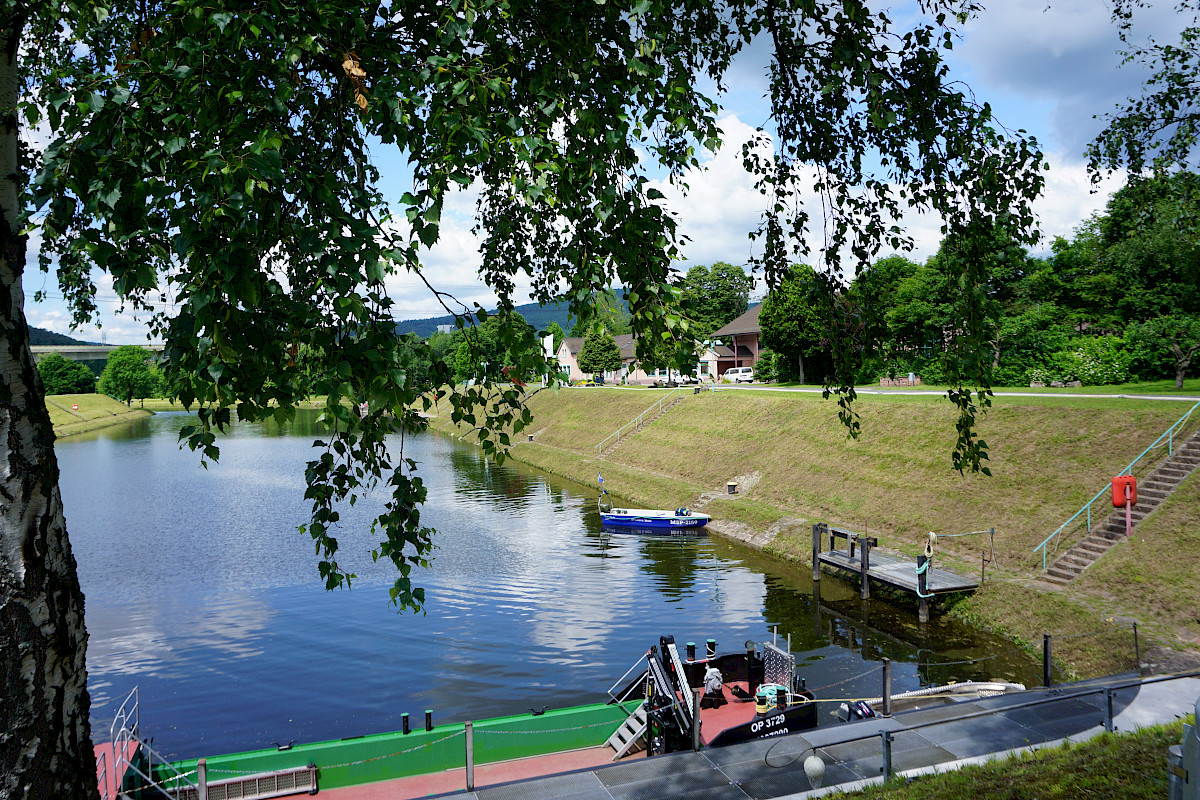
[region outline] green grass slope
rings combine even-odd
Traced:
[[[633,474],[667,477],[672,490],[690,487],[692,496],[661,496],[610,478],[609,491],[671,507],[690,501],[701,491],[719,491],[734,477],[758,473],[758,483],[734,502],[761,506],[751,518],[766,522],[772,508],[777,516],[797,516],[881,534],[891,546],[918,545],[927,531],[957,533],[996,527],[997,543],[1009,565],[1041,566],[1032,549],[1066,520],[1187,409],[1175,404],[1113,400],[1005,399],[981,419],[980,432],[989,445],[991,476],[957,474],[949,464],[955,438],[953,409],[938,397],[864,398],[858,405],[863,432],[857,440],[848,439],[832,403],[813,394],[749,391],[692,394],[601,461],[605,471],[626,467]],[[574,389],[536,395],[531,401],[537,443],[593,459],[596,443],[653,403],[659,393]],[[946,539],[942,543],[947,552],[978,553],[978,539]],[[518,458],[541,458],[531,453],[519,453]]]
[[[85,432],[150,416],[151,412],[135,408],[131,408],[112,398],[101,394],[75,394],[73,395],[55,395],[46,397],[46,404],[56,436],[60,437]]]

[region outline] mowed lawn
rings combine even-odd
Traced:
[[[131,408],[105,394],[85,394],[55,395],[46,397],[46,404],[56,435],[61,436],[84,432],[106,426],[119,420],[124,421],[149,416],[150,412],[135,408]]]
[[[686,395],[674,408],[600,461],[610,475],[618,468],[667,479],[675,492],[684,483],[693,493],[722,490],[734,477],[757,473],[759,481],[738,501],[765,504],[787,516],[797,516],[882,535],[891,546],[919,545],[928,531],[947,534],[994,528],[1006,566],[1041,567],[1032,550],[1187,410],[1184,404],[1113,399],[1003,398],[980,420],[979,432],[989,446],[991,476],[961,475],[950,467],[956,437],[954,409],[941,397],[863,397],[856,405],[863,433],[851,440],[837,418],[835,404],[815,394],[728,390]],[[598,443],[665,393],[572,388],[531,398],[537,442],[594,459]],[[978,539],[943,539],[945,552],[978,553]],[[608,479],[609,491],[645,497],[646,491]],[[695,497],[657,497],[658,503],[671,508]],[[1166,455],[1165,450],[1148,458],[1153,464]]]

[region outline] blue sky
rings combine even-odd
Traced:
[[[1116,175],[1095,191],[1086,174],[1083,149],[1103,125],[1094,116],[1111,112],[1119,102],[1138,92],[1145,75],[1132,65],[1121,66],[1120,44],[1108,4],[1102,0],[995,0],[966,27],[950,58],[954,77],[968,84],[978,101],[991,103],[999,121],[1010,129],[1024,129],[1039,138],[1049,166],[1046,191],[1035,207],[1047,245],[1054,236],[1069,236],[1078,224],[1103,206],[1109,193],[1123,184],[1123,176]],[[685,195],[674,186],[660,185],[689,240],[682,269],[719,260],[743,265],[753,252],[747,233],[756,224],[763,201],[741,169],[740,146],[766,118],[764,66],[770,53],[756,45],[739,61],[729,79],[730,92],[721,98],[726,148],[704,159],[704,169],[685,178],[692,189]],[[443,239],[425,260],[425,273],[434,285],[468,303],[492,304],[494,297],[476,274],[480,261],[471,228],[475,195],[469,189],[452,199],[442,225]],[[91,325],[72,334],[84,339],[120,343],[145,341],[145,324],[128,313],[116,313],[119,307],[107,276],[100,275],[98,285],[103,331]],[[31,257],[25,280],[27,316],[30,324],[68,334],[70,321],[50,277],[38,272]],[[388,283],[400,319],[426,317],[444,313],[416,278],[398,275]],[[1138,12],[1136,35],[1169,39],[1180,25],[1169,2]],[[917,246],[911,257],[921,260],[937,250],[940,220],[916,216],[906,220]],[[378,160],[388,194],[400,195],[411,176],[400,157],[382,152]],[[52,297],[41,303],[32,302],[32,291],[45,287]]]

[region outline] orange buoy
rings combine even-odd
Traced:
[[[1132,474],[1126,475],[1117,476],[1112,479],[1112,502],[1114,507],[1125,507],[1127,501],[1126,494],[1126,486],[1129,490],[1128,502],[1132,505],[1137,505],[1137,480]]]

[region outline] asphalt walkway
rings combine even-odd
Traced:
[[[880,779],[884,769],[884,735],[890,733],[892,773],[945,769],[1012,750],[1086,739],[1105,730],[1111,695],[1113,728],[1119,731],[1172,720],[1191,712],[1200,693],[1200,672],[1182,676],[1146,678],[1123,676],[1040,689],[879,718],[825,726],[803,733],[694,752],[680,752],[487,788],[452,796],[492,800],[524,800],[528,798],[579,800],[756,800],[813,796],[835,790],[850,790]],[[826,763],[823,787],[814,792],[804,769],[804,760],[815,752]]]

